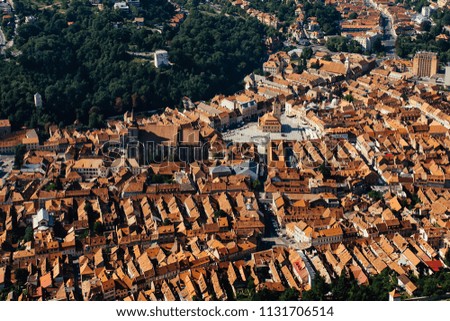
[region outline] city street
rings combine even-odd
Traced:
[[[264,221],[266,229],[265,232],[264,237],[261,239],[263,243],[263,248],[271,248],[275,245],[289,247],[298,250],[304,250],[310,247],[309,244],[297,242],[292,238],[287,237],[286,234],[285,228],[281,228],[278,223],[276,217],[272,211],[269,204],[262,204],[264,216]]]
[[[365,0],[366,5],[370,6],[380,11],[380,13],[383,19],[383,26],[384,37],[382,43],[385,48],[385,52],[387,57],[391,58],[395,58],[396,57],[395,48],[395,44],[397,36],[396,35],[391,17],[387,15],[376,7],[376,5],[370,0]]]
[[[9,175],[13,168],[14,160],[14,156],[6,155],[0,155],[0,179],[6,179]]]
[[[7,49],[11,48],[14,44],[14,40],[7,41],[6,37],[3,31],[1,25],[0,28],[0,55],[3,55]],[[17,15],[14,15],[15,31],[16,36],[17,34],[17,30],[20,24],[20,20]],[[7,0],[13,11],[14,13],[14,1],[12,0]]]
[[[6,42],[6,38],[1,27],[0,28],[0,54],[4,54],[3,53],[5,49]]]

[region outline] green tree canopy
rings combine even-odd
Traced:
[[[237,90],[243,77],[262,64],[266,56],[265,37],[274,32],[253,18],[246,19],[218,14],[206,14],[193,10],[179,28],[173,29],[165,25],[161,33],[154,30],[155,23],[164,24],[174,15],[174,7],[166,0],[143,0],[139,12],[144,18],[148,28],[139,28],[131,23],[131,16],[112,9],[107,3],[103,11],[99,11],[87,1],[74,0],[66,10],[51,7],[38,11],[29,0],[16,0],[16,10],[20,17],[31,14],[36,17],[36,22],[20,25],[13,50],[20,50],[21,55],[10,55],[8,61],[2,61],[0,67],[0,118],[10,117],[12,124],[17,128],[25,125],[35,127],[51,123],[70,125],[76,120],[93,128],[102,126],[106,117],[119,114],[131,108],[151,110],[180,104],[182,96],[189,96],[194,100],[210,98],[217,93],[231,93]],[[156,69],[152,60],[134,57],[130,52],[152,52],[158,49],[168,50],[172,66]],[[39,110],[34,107],[33,95],[38,92],[43,96],[43,108]]]
[[[34,240],[34,232],[32,227],[31,226],[27,226],[25,230],[24,241],[27,242]]]

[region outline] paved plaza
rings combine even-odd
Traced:
[[[275,140],[279,139],[299,141],[315,139],[319,139],[319,135],[316,129],[311,127],[303,120],[297,117],[288,117],[283,113],[280,118],[282,125],[282,133],[266,133],[260,130],[257,122],[248,123],[241,127],[231,130],[222,133],[223,138],[228,141],[239,142],[260,142],[259,138],[265,137],[268,139]]]

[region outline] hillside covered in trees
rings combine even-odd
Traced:
[[[174,13],[174,8],[165,0],[143,0],[139,15],[145,18],[146,25],[140,28],[132,22],[131,13],[119,12],[107,6],[101,12],[87,1],[73,1],[65,8],[50,6],[39,10],[28,0],[16,0],[16,10],[21,21],[14,47],[8,50],[7,59],[0,64],[0,118],[10,118],[14,126],[43,126],[49,123],[68,125],[77,120],[92,127],[99,126],[105,117],[121,113],[132,107],[142,110],[150,110],[178,104],[182,96],[189,96],[194,99],[207,99],[217,93],[228,93],[235,90],[245,75],[261,65],[266,54],[264,41],[269,29],[253,19],[244,20],[219,14],[206,14],[193,9],[179,28],[172,29],[165,25],[161,33],[154,29],[152,23],[163,24],[162,18],[170,18]],[[145,59],[132,54],[138,52],[151,52],[157,49],[168,49],[172,66],[159,69],[154,68],[152,59]],[[44,103],[43,110],[36,110],[33,106],[33,96],[37,91],[42,95]],[[32,15],[36,18],[34,22],[24,23],[25,15]]]

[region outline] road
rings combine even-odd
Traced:
[[[6,37],[0,25],[0,55],[3,55],[7,49],[12,47],[14,45],[14,41],[13,40],[7,41]],[[19,26],[20,22],[20,20],[16,14],[14,14],[15,23],[15,27],[14,31],[17,36],[17,30]],[[7,0],[7,1],[11,7],[14,13],[14,9],[15,5],[13,0]]]
[[[13,170],[14,160],[14,156],[6,155],[0,155],[0,185],[3,185],[7,179],[10,175],[11,171]]]
[[[383,13],[381,13],[383,20],[384,35],[384,39],[382,43],[385,48],[387,56],[396,57],[395,48],[396,39],[397,37],[394,30],[393,26],[392,21],[389,16],[388,16]]]
[[[0,25],[0,55],[4,55],[5,51],[8,47],[7,48],[6,36],[4,35],[2,27]]]
[[[265,231],[264,236],[261,240],[263,244],[263,248],[266,249],[272,248],[274,246],[283,246],[292,248],[300,251],[309,248],[310,246],[309,244],[297,242],[293,239],[286,236],[285,228],[280,228],[278,223],[276,217],[270,208],[270,203],[265,205],[265,202],[262,206],[262,212],[264,213],[264,217]]]
[[[0,24],[0,54],[3,54],[5,49],[4,46],[5,48],[6,42],[6,37]]]
[[[392,18],[377,8],[375,4],[372,0],[364,0],[365,4],[372,7],[380,12],[383,20],[382,24],[384,36],[382,43],[385,48],[386,55],[390,58],[396,58],[395,48],[395,44],[397,36],[394,29]]]
[[[2,28],[0,28],[0,46],[3,46],[1,47],[5,46],[6,42],[6,38],[3,32]]]

